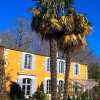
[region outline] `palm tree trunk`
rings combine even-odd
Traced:
[[[50,39],[50,64],[51,78],[51,100],[57,100],[57,64],[56,59],[57,61],[56,57],[57,58],[56,56],[57,52],[57,43],[55,39]]]
[[[65,74],[65,78],[64,89],[64,93],[63,100],[67,100],[68,94],[68,86],[69,74],[70,69],[71,57],[70,51],[69,50],[65,52],[65,57],[66,63]]]

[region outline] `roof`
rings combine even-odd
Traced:
[[[41,52],[37,52],[26,50],[21,49],[17,48],[9,47],[5,47],[4,45],[0,45],[0,47],[2,47],[8,49],[17,51],[30,53],[33,54],[42,56],[46,56],[49,57],[49,54],[45,54]],[[76,62],[86,65],[88,64],[85,62],[80,61],[73,58],[72,59],[73,62]],[[56,58],[61,59],[65,59],[64,56],[65,55],[61,52],[60,52],[58,57]]]

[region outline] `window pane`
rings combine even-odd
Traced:
[[[64,84],[64,83],[61,79],[59,82],[59,91],[63,92]]]
[[[64,62],[62,60],[61,65],[61,73],[64,73]]]
[[[50,58],[48,58],[47,61],[47,71],[50,71]]]
[[[25,59],[24,68],[29,69],[31,69],[32,65],[32,55],[28,54],[25,54]]]
[[[22,88],[22,90],[25,96],[25,85],[23,85]]]
[[[27,87],[27,90],[30,90],[31,88],[31,86],[29,84]]]
[[[47,80],[46,91],[47,89],[47,94],[50,94],[51,92],[51,81],[49,80]]]
[[[31,84],[31,79],[27,79],[27,83],[30,84]]]
[[[30,91],[31,90],[27,91],[26,95],[30,95]]]
[[[24,78],[23,81],[22,86],[22,90],[25,96],[26,95],[30,95],[31,91],[31,79],[27,78]]]
[[[76,75],[79,74],[79,68],[78,64],[75,64],[75,73]]]
[[[26,83],[26,78],[24,78],[23,81],[23,83]]]

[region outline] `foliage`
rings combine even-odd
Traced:
[[[59,48],[63,50],[65,52],[67,49],[67,53],[68,59],[66,58],[67,60],[70,59],[70,56],[69,58],[68,53],[72,51],[70,50],[76,49],[74,48],[80,47],[86,45],[85,36],[86,36],[90,33],[91,27],[90,29],[90,25],[87,19],[83,14],[78,14],[72,7],[70,10],[69,5],[69,3],[66,4],[66,1],[71,1],[69,0],[38,0],[38,4],[36,8],[32,8],[33,17],[31,27],[32,25],[32,29],[39,33],[41,35],[42,39],[50,40],[52,39],[57,40]],[[66,70],[66,72],[67,72],[65,76],[68,76],[69,70]],[[69,62],[67,61],[68,65],[69,67]],[[51,72],[54,72],[52,70],[51,68]],[[66,83],[68,81],[67,79]],[[51,62],[50,64],[52,64]],[[53,66],[55,66],[54,64]],[[70,3],[71,5],[71,2]],[[51,92],[52,94],[52,91]]]
[[[48,100],[48,98],[46,94],[44,93],[43,86],[43,82],[37,89],[37,90],[30,99],[31,100]]]
[[[24,100],[24,94],[22,90],[21,89],[20,85],[15,82],[11,82],[10,88],[10,92],[9,95],[11,99],[12,100]]]
[[[44,39],[52,38],[56,38],[56,39],[60,37],[58,36],[62,36],[60,35],[64,33],[60,31],[62,30],[62,27],[59,23],[60,20],[61,22],[63,18],[59,15],[59,13],[65,11],[65,10],[63,9],[67,7],[64,7],[68,5],[72,3],[72,0],[67,0],[69,3],[69,4],[66,4],[66,5],[64,3],[66,3],[66,0],[43,0],[43,1],[38,0],[39,2],[39,4],[37,8],[33,8],[32,11],[33,15],[34,13],[32,23],[32,29],[40,33],[43,39],[46,38]],[[61,7],[62,3],[64,4],[63,7],[62,5]],[[63,13],[66,14],[66,12]],[[57,10],[59,9],[60,11]]]
[[[77,100],[91,100],[90,96],[87,90],[86,92],[84,92],[79,96],[75,99]]]
[[[93,64],[89,65],[88,69],[88,73],[90,74],[88,74],[90,79],[95,79],[96,80],[100,79],[100,65],[96,63],[97,64]]]
[[[96,63],[96,64],[89,65],[88,70],[90,80],[91,79],[93,79],[99,84],[91,89],[92,95],[95,100],[99,100],[97,99],[100,98],[100,65]]]

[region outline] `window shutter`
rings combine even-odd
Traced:
[[[47,57],[45,57],[45,70],[47,73]]]
[[[48,92],[47,91],[47,80],[45,78],[44,83],[44,93]]]
[[[36,57],[33,53],[32,58],[32,67],[30,68],[35,69],[35,67]]]
[[[66,61],[64,61],[64,72],[65,74],[66,66]]]
[[[78,75],[80,72],[80,64],[78,64]]]
[[[32,86],[31,91],[31,95],[33,95],[36,90],[36,79],[32,79]]]
[[[20,86],[22,89],[22,78],[19,78],[17,82]]]
[[[75,63],[72,64],[73,68],[73,75],[75,75]]]
[[[23,51],[21,59],[21,69],[24,69],[25,57],[25,53]]]
[[[59,67],[59,61],[61,60],[57,59],[57,73],[59,73],[59,69],[60,65]]]

